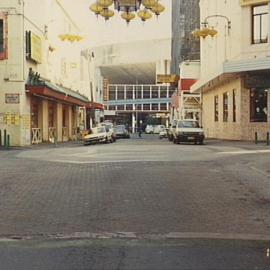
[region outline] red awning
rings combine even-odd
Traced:
[[[104,110],[104,105],[100,103],[93,102],[89,102],[87,106],[87,108],[92,110],[95,109],[100,110]]]
[[[67,95],[64,93],[57,92],[51,89],[46,86],[36,86],[26,85],[26,89],[28,93],[56,99],[60,101],[63,101],[72,104],[80,106],[87,106],[88,104],[88,102],[83,101],[74,97]]]

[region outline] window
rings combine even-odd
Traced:
[[[263,88],[252,88],[250,91],[250,122],[267,122],[267,111],[268,113],[267,98],[268,90]]]
[[[215,96],[214,99],[214,116],[215,122],[218,122],[219,120],[218,104],[218,96]]]
[[[233,122],[236,122],[236,91],[237,90],[233,89],[233,101],[232,99],[233,105]]]
[[[7,46],[8,42],[7,41],[7,15],[4,13],[0,13],[0,60],[8,59],[7,58],[7,51],[8,53]]]
[[[268,39],[268,4],[266,4],[264,5],[254,6],[252,9],[252,43],[255,44],[263,43],[267,43]]]
[[[227,92],[223,94],[223,122],[228,122],[228,94]]]
[[[0,21],[0,53],[3,53],[4,51],[4,23],[3,19],[1,20]]]

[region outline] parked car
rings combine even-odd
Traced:
[[[151,125],[147,125],[145,129],[145,133],[148,134],[152,134],[154,131],[154,127]]]
[[[168,129],[164,127],[163,130],[162,128],[159,134],[159,138],[161,139],[169,137],[168,136]]]
[[[203,144],[205,138],[203,129],[199,125],[198,121],[191,119],[187,119],[189,120],[181,120],[177,121],[175,129],[173,129],[173,141],[176,145],[176,143],[187,142],[194,142],[195,144],[200,143],[198,144]]]
[[[118,125],[114,127],[114,132],[116,136],[116,138],[130,138],[130,134],[128,130],[126,129],[125,125]]]
[[[108,130],[110,129],[106,129],[106,127],[102,126],[94,128],[93,128],[90,133],[91,134],[88,134],[83,137],[83,141],[84,145],[99,143],[103,142],[105,143],[109,142],[113,142],[112,133]]]
[[[113,123],[109,122],[104,122],[99,125],[102,126],[109,130],[108,132],[109,132],[114,142],[115,140],[116,142],[116,135],[114,129]]]
[[[163,129],[164,131],[165,127],[164,125],[158,125],[154,126],[154,128],[153,133],[155,134],[159,134]]]

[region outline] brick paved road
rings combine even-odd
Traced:
[[[268,235],[270,227],[269,208],[270,202],[260,197],[256,191],[245,183],[259,173],[247,170],[247,162],[256,162],[256,157],[251,156],[240,158],[233,156],[218,156],[221,151],[240,151],[244,146],[215,144],[204,146],[183,145],[175,146],[166,141],[144,139],[140,140],[121,141],[114,144],[85,147],[81,146],[20,151],[0,152],[0,237],[13,236],[63,234],[71,234],[75,232],[133,232],[145,234],[165,234],[171,232],[191,232],[259,234]],[[58,159],[60,162],[48,162],[49,159]],[[268,176],[261,175],[264,181]],[[135,148],[137,153],[131,153]],[[152,148],[155,154],[151,153]],[[88,163],[83,163],[85,159]]]

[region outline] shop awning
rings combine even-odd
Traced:
[[[103,104],[98,103],[89,101],[89,99],[85,96],[73,90],[52,83],[47,81],[42,80],[35,75],[31,74],[33,75],[29,75],[29,77],[28,81],[26,85],[26,92],[31,93],[29,94],[37,95],[42,97],[49,98],[68,103],[79,106],[88,108],[89,109],[98,109],[103,110]]]

